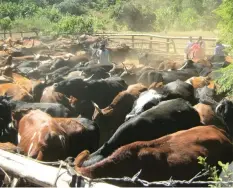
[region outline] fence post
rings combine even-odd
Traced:
[[[167,42],[166,47],[166,51],[169,52],[169,43],[170,39],[168,37],[166,40]]]
[[[12,33],[10,29],[9,32],[10,37],[12,37]]]
[[[177,52],[175,43],[173,39],[171,39],[172,45],[173,45],[174,53],[178,53]]]
[[[151,36],[150,38],[149,49],[152,49],[152,43],[153,37]]]
[[[20,35],[21,33],[21,38],[23,38],[23,32],[21,30]]]
[[[134,35],[132,35],[132,48],[134,48]]]

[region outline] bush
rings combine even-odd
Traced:
[[[64,16],[56,25],[54,29],[59,33],[57,34],[62,33],[72,34],[77,33],[93,33],[94,30],[93,25],[93,19],[89,18],[85,18],[80,16],[80,17],[75,16],[71,16],[67,15],[68,16]]]
[[[22,18],[22,17],[15,20],[13,24],[13,29],[14,27],[16,31],[25,31],[38,30],[44,32],[48,32],[52,31],[52,28],[55,23],[53,23],[48,19],[46,17],[42,17],[34,16],[30,18]]]
[[[87,11],[86,7],[85,7],[83,2],[80,0],[66,0],[64,1],[59,4],[55,5],[55,6],[61,13],[66,14],[68,13],[74,15],[81,15],[86,13]]]
[[[220,69],[221,70],[215,71],[221,73],[222,75],[222,76],[216,79],[216,82],[219,86],[218,90],[217,88],[217,93],[220,94],[227,94],[227,96],[233,96],[233,75],[232,77],[233,71],[233,64],[229,65],[228,67]]]
[[[171,25],[172,26],[174,22],[174,16],[175,18],[174,12],[171,7],[167,7],[169,8],[160,8],[155,11],[156,16],[155,27],[156,31],[161,31],[165,30],[170,29]]]
[[[199,24],[199,19],[200,17],[195,9],[189,8],[186,9],[179,13],[175,22],[174,27],[177,30],[186,30],[184,31],[191,30],[196,30],[194,29],[198,28]]]
[[[59,12],[59,10],[53,7],[54,8],[48,8],[42,9],[44,8],[39,8],[36,14],[39,17],[44,17],[51,21],[51,22],[55,22],[55,23],[59,21],[61,19],[63,15]]]
[[[119,22],[126,24],[130,30],[143,31],[149,31],[153,30],[153,24],[155,20],[156,17],[154,13],[144,7],[141,2],[137,1],[136,2],[131,0],[131,1],[122,3],[124,2],[122,2],[115,5],[114,8],[111,13],[111,17],[115,19]]]
[[[210,166],[206,161],[207,158],[206,157],[204,158],[200,156],[196,159],[198,159],[198,164],[202,165],[204,168],[203,170],[207,172],[208,172],[209,177],[208,179],[212,181],[214,181],[217,183],[209,185],[211,187],[222,187],[221,181],[223,181],[221,177],[218,176],[219,172],[219,171],[216,166]],[[229,182],[231,179],[232,173],[229,168],[229,163],[224,164],[220,161],[218,161],[218,165],[221,169],[223,173],[225,179],[228,179]],[[229,183],[229,187],[231,187],[231,183]],[[224,187],[228,187],[228,185],[224,185]]]

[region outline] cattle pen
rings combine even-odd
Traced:
[[[183,55],[185,47],[189,38],[190,37],[182,36],[172,36],[158,35],[147,33],[142,33],[138,34],[134,33],[108,33],[102,32],[104,33],[95,33],[91,35],[95,36],[99,36],[105,38],[111,44],[118,44],[123,43],[129,46],[133,49],[137,49],[148,50],[152,51],[156,54],[182,55]],[[27,37],[38,38],[42,37],[42,36],[39,31],[38,31],[32,30],[34,31],[22,31],[14,32],[10,31],[8,32],[4,32],[0,31],[0,37],[4,38],[11,37]],[[215,47],[215,45],[217,38],[209,38],[203,37],[203,39],[206,43],[206,55],[212,55]],[[83,34],[67,33],[62,33],[61,35],[75,37],[82,35]],[[193,38],[193,42],[197,41],[198,37],[191,37]]]

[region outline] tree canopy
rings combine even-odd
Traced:
[[[58,23],[60,20],[62,22],[70,16],[71,21],[76,16],[78,21],[82,17],[89,17],[86,20],[92,19],[94,26],[93,30],[100,30],[104,29],[115,30],[120,30],[125,29],[135,31],[160,31],[169,29],[176,30],[197,30],[195,29],[211,30],[215,29],[219,18],[213,11],[221,4],[221,0],[162,0],[112,0],[2,0],[0,8],[0,20],[8,16],[12,22],[12,28],[16,27],[14,22],[20,23],[18,22],[23,21],[33,24],[29,19],[33,20],[37,20],[34,25],[35,28],[43,25],[38,22],[43,19],[43,22],[50,23],[47,27],[43,26],[40,30],[54,30],[53,24]]]

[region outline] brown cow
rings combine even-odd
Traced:
[[[161,71],[176,70],[182,67],[183,63],[184,62],[178,62],[180,63],[170,60],[166,60],[168,61],[165,61],[159,64],[158,70]]]
[[[125,118],[125,117],[131,110],[135,100],[139,97],[140,93],[147,90],[147,87],[139,83],[129,86],[128,86],[127,90],[120,92],[113,100],[111,104],[107,107],[103,109],[101,109],[96,105],[98,104],[94,104],[95,108],[95,110],[92,118],[100,127],[101,134],[100,143],[101,145],[109,139],[120,125],[124,122]]]
[[[163,82],[153,82],[148,88],[148,90],[153,89],[163,88],[164,85]]]
[[[203,88],[201,87],[207,86],[209,85],[211,80],[210,79],[209,77],[205,77],[199,76],[201,77],[192,77],[185,81],[185,82],[190,84],[195,88],[193,89],[199,88]]]
[[[99,131],[97,126],[91,121],[86,119],[78,118],[53,118],[49,115],[39,110],[32,110],[20,120],[19,124],[18,135],[19,144],[18,145],[24,152],[28,156],[34,158],[38,160],[48,161],[52,161],[60,159],[64,159],[69,156],[75,156],[82,151],[88,148],[92,151],[96,150],[98,146],[99,136]]]
[[[15,100],[27,101],[27,102],[35,100],[37,102],[39,97],[40,99],[42,91],[41,91],[40,86],[46,85],[43,82],[39,81],[30,80],[16,73],[12,73],[12,68],[10,67],[5,67],[3,74],[3,76],[5,76],[13,83],[9,83],[1,84],[0,87],[0,94],[3,95],[9,95],[13,97],[12,99]]]
[[[222,161],[224,163],[232,161],[233,156],[232,149],[232,144],[226,136],[226,132],[213,126],[199,126],[187,130],[181,131],[150,141],[138,141],[122,147],[118,149],[107,158],[89,167],[80,167],[82,162],[89,156],[87,151],[82,152],[75,160],[76,166],[76,171],[83,175],[91,178],[114,177],[121,177],[126,176],[131,177],[142,169],[140,178],[149,181],[153,181],[166,180],[170,178],[181,180],[188,180],[190,179],[200,172],[203,167],[198,164],[198,156],[207,157],[207,163],[212,166],[217,165],[218,161]]]
[[[108,49],[110,53],[111,59],[111,61],[117,63],[121,63],[125,61],[126,57],[128,54],[130,49],[129,46],[128,46],[124,44],[119,45],[121,46],[113,47],[106,47],[106,49]]]
[[[50,87],[46,87],[43,92],[42,95],[41,100],[40,98],[40,103],[58,103],[62,104],[66,107],[70,109],[71,108],[69,100],[71,100],[64,95],[58,92],[56,92],[54,91],[54,87],[52,86],[48,86]]]
[[[20,148],[13,144],[9,142],[5,142],[7,143],[0,143],[0,149],[1,149],[8,152],[15,153],[22,153],[22,150],[21,152]]]
[[[209,60],[205,59],[193,59],[191,60],[195,63],[198,63],[204,65],[205,67],[212,68],[212,65]]]
[[[222,122],[217,116],[214,109],[215,106],[214,105],[212,106],[206,104],[200,103],[198,103],[198,104],[194,106],[194,107],[199,114],[201,121],[204,125],[211,125],[213,124],[220,128],[224,128],[225,125]]]
[[[6,83],[4,84],[0,84],[0,95],[3,95],[12,96],[12,100],[18,100],[28,102],[33,101],[33,96],[23,88],[16,84],[10,83]]]

